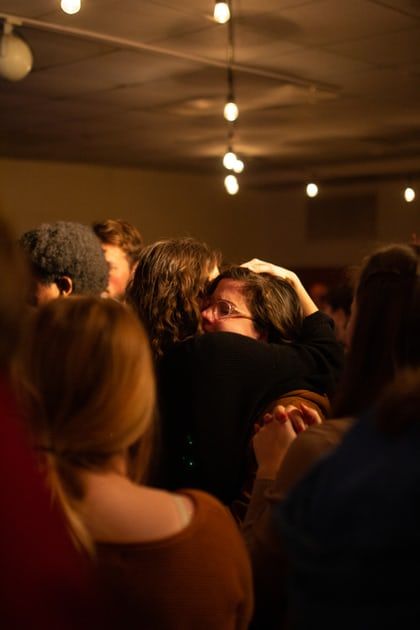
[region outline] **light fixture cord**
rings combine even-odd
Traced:
[[[235,38],[234,27],[233,4],[233,0],[228,0],[228,4],[230,12],[230,18],[227,25],[228,27],[228,35],[227,58],[227,71],[228,93],[228,101],[233,102],[235,98],[234,81],[233,67],[235,62]]]

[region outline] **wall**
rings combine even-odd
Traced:
[[[105,218],[123,218],[137,225],[141,230],[146,242],[170,236],[192,235],[221,249],[226,259],[233,262],[241,261],[255,256],[293,267],[317,266],[321,267],[354,264],[376,244],[391,241],[408,241],[412,232],[420,233],[420,189],[413,204],[404,203],[401,196],[401,184],[394,183],[382,184],[380,188],[365,186],[358,189],[377,192],[377,226],[375,239],[345,239],[347,216],[337,215],[338,238],[314,242],[308,239],[306,233],[306,210],[307,200],[302,190],[290,190],[283,192],[268,192],[246,189],[246,173],[242,177],[245,184],[235,198],[224,193],[221,177],[150,172],[133,169],[71,164],[1,159],[0,164],[0,212],[10,218],[18,234],[44,221],[73,220],[86,223]],[[341,189],[340,194],[353,194],[355,186]],[[319,194],[331,194],[327,189]]]

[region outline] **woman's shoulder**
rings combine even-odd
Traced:
[[[155,505],[153,514],[148,513],[149,509],[143,509],[141,514],[143,522],[139,528],[119,536],[97,541],[97,548],[101,557],[125,555],[129,548],[132,561],[136,564],[136,557],[142,562],[149,557],[157,559],[181,557],[192,566],[197,562],[202,563],[205,557],[211,557],[213,563],[219,566],[235,564],[247,571],[248,562],[243,540],[232,516],[227,507],[211,495],[199,490],[183,489],[176,493],[163,492],[159,498],[160,506]],[[177,526],[167,524],[162,528],[159,523],[173,513],[178,513]],[[185,522],[185,510],[189,510],[190,504],[191,510]]]

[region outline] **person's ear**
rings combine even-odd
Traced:
[[[67,276],[61,276],[56,282],[60,295],[60,297],[67,297],[73,293],[73,282],[71,278]]]

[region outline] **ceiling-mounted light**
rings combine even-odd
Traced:
[[[313,198],[317,196],[318,192],[318,187],[315,183],[311,182],[312,183],[308,183],[306,187],[306,193],[308,197]]]
[[[237,179],[235,175],[227,175],[225,178],[224,183],[226,190],[228,194],[233,195],[237,194],[237,193],[239,189],[239,184]]]
[[[415,198],[415,190],[411,187],[406,187],[404,191],[404,198],[407,203],[411,203]]]
[[[216,21],[221,24],[224,24],[228,22],[231,16],[229,6],[227,2],[216,1],[215,3],[213,16]]]
[[[239,111],[238,107],[234,101],[230,101],[225,104],[224,109],[224,117],[227,121],[232,122],[233,122],[237,119],[239,114]]]
[[[229,149],[225,154],[223,158],[223,164],[226,169],[231,170],[233,169],[237,161],[237,157],[235,153],[229,148]]]
[[[244,166],[245,166],[243,161],[239,159],[236,159],[236,161],[234,165],[232,170],[236,173],[240,173],[244,170]]]
[[[79,12],[81,7],[81,0],[61,0],[61,9],[66,13],[71,15],[75,14]]]
[[[33,56],[30,48],[26,42],[14,34],[12,25],[6,21],[3,24],[3,32],[0,36],[0,76],[10,81],[19,81],[28,75],[32,68],[33,62]]]

